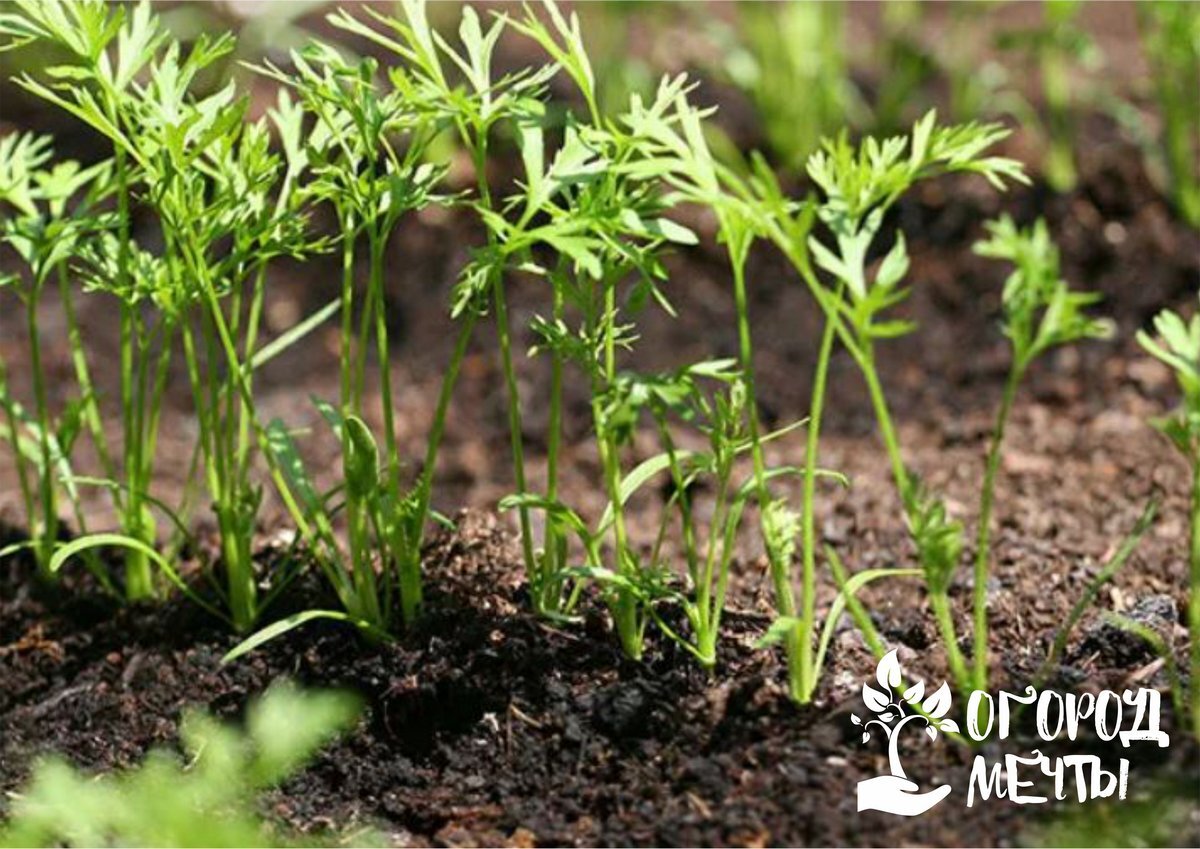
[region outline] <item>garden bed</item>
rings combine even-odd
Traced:
[[[1000,803],[911,820],[855,811],[855,784],[884,770],[882,749],[861,745],[850,719],[875,663],[847,619],[835,637],[816,703],[799,709],[787,699],[782,654],[753,647],[773,619],[765,560],[754,547],[741,548],[716,673],[708,677],[678,646],[652,637],[643,664],[623,658],[597,599],[584,600],[582,626],[559,627],[530,615],[511,515],[486,512],[507,491],[503,384],[487,356],[468,358],[447,435],[438,501],[448,513],[472,505],[426,547],[427,618],[395,644],[370,647],[345,626],[313,623],[225,666],[219,659],[237,640],[184,599],[157,606],[117,607],[77,572],[55,588],[39,587],[23,557],[5,561],[0,596],[0,790],[17,789],[37,754],[57,750],[88,769],[133,765],[152,745],[173,742],[181,708],[197,703],[232,717],[275,677],[353,689],[364,696],[367,711],[356,729],[268,798],[268,815],[305,831],[372,826],[400,844],[720,844],[975,845],[1035,840],[1031,809]],[[910,464],[967,518],[1006,364],[1002,339],[994,324],[1001,273],[969,252],[981,218],[1006,209],[1023,219],[1042,213],[1062,246],[1065,277],[1105,293],[1117,336],[1052,356],[1038,366],[1016,406],[998,486],[998,525],[990,600],[994,685],[1016,689],[1030,678],[1070,608],[1157,488],[1166,493],[1160,519],[1101,598],[1102,607],[1128,612],[1155,605],[1176,615],[1154,623],[1177,648],[1184,644],[1186,469],[1144,422],[1170,404],[1170,377],[1135,347],[1131,335],[1162,307],[1194,301],[1200,235],[1175,219],[1125,147],[1115,142],[1088,148],[1079,189],[1059,197],[1038,186],[997,198],[966,177],[931,183],[895,211],[909,237],[915,295],[902,311],[922,324],[922,333],[890,344],[884,368]],[[834,360],[822,463],[850,476],[847,491],[830,487],[819,503],[821,535],[853,570],[904,564],[911,552],[864,392],[849,360]],[[467,224],[453,217],[424,219],[394,244],[388,295],[395,305],[401,442],[416,455],[450,342],[444,304],[463,245],[475,241]],[[804,415],[820,315],[791,273],[765,253],[752,264],[750,310],[760,351],[760,405],[768,425]],[[671,293],[682,318],[645,317],[639,353],[648,369],[735,350],[736,336],[722,256],[696,249],[673,258]],[[1152,651],[1132,637],[1104,632],[1089,614],[1050,683],[1077,691],[1163,684]],[[866,592],[878,628],[912,673],[936,680],[945,678],[945,660],[917,581]],[[1199,752],[1167,713],[1171,749],[1132,748],[1129,803],[1160,792],[1184,802],[1185,816],[1164,839],[1184,846],[1200,839],[1193,800]],[[310,348],[290,352],[265,371],[257,390],[268,412],[330,390]],[[912,777],[966,787],[972,751],[918,735],[905,759]],[[335,291],[336,264],[323,259],[275,285],[274,309],[304,315]],[[269,617],[331,603],[312,575],[299,579],[270,610]],[[593,496],[601,471],[579,450],[562,487],[579,503]],[[287,556],[277,513],[261,528],[255,555],[263,565]],[[567,454],[586,438],[587,410],[584,395],[568,400]],[[185,392],[165,412],[166,443],[189,430]],[[521,385],[541,385],[544,362],[519,357]],[[802,438],[771,445],[774,460],[800,463]],[[535,301],[517,287],[512,300],[516,324],[524,328]],[[965,572],[952,594],[965,621],[971,588]],[[11,373],[20,381],[20,358],[5,350]],[[540,420],[539,398],[530,397],[529,419]],[[184,462],[168,466],[183,481]]]

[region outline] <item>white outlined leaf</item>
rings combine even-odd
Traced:
[[[916,684],[903,693],[903,699],[910,704],[918,704],[924,696],[924,682],[919,680]]]
[[[870,735],[868,732],[864,732],[862,736],[862,742],[863,744],[867,743],[870,739]]]
[[[937,734],[937,728],[932,725],[927,726],[925,730],[931,740],[936,740]]]
[[[896,715],[893,711],[889,710],[881,714],[879,718],[884,722],[888,723],[892,722],[896,717]]]
[[[944,719],[939,722],[940,729],[949,733],[958,733],[960,729],[955,720],[951,719]]]
[[[943,683],[940,688],[936,691],[924,702],[923,707],[924,711],[932,718],[940,718],[944,716],[948,713],[951,702],[951,697],[949,688],[947,684]]]
[[[861,719],[856,715],[851,714],[851,721],[853,725],[859,726],[862,724]]]
[[[869,685],[864,683],[862,693],[864,702],[871,711],[878,713],[886,710],[889,704],[886,694],[874,689]]]
[[[898,688],[901,682],[901,670],[897,655],[897,650],[893,649],[882,657],[877,666],[877,680],[881,687],[890,690]]]

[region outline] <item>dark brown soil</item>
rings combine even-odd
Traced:
[[[509,522],[486,511],[511,489],[502,385],[486,327],[465,367],[439,471],[439,505],[473,508],[428,551],[429,617],[395,646],[371,647],[337,626],[311,625],[228,667],[218,662],[234,639],[191,605],[116,608],[74,576],[55,592],[36,587],[19,559],[0,564],[0,791],[16,790],[37,754],[57,750],[86,768],[107,769],[135,763],[151,745],[173,742],[182,708],[198,704],[232,717],[276,676],[354,689],[367,703],[359,728],[268,799],[270,814],[303,829],[374,827],[401,844],[713,844],[988,845],[1029,841],[1031,822],[1078,806],[962,805],[973,751],[946,742],[918,740],[904,760],[915,781],[951,783],[957,794],[925,817],[907,819],[855,811],[855,783],[887,770],[878,742],[863,746],[850,719],[875,663],[848,622],[840,625],[817,704],[802,710],[787,702],[779,654],[751,647],[769,622],[769,591],[759,550],[746,542],[716,676],[706,677],[679,649],[655,640],[643,665],[624,660],[594,603],[583,626],[558,628],[528,616]],[[909,235],[914,295],[903,310],[923,326],[918,334],[888,345],[884,372],[910,465],[948,498],[952,512],[972,524],[984,444],[1007,365],[1007,348],[994,323],[1005,270],[970,254],[983,219],[1006,209],[1024,222],[1043,214],[1061,245],[1067,279],[1105,292],[1117,339],[1056,353],[1035,368],[1015,410],[999,487],[992,598],[994,685],[1018,690],[1041,661],[1054,630],[1156,489],[1166,494],[1160,519],[1115,582],[1100,594],[1099,608],[1147,615],[1184,657],[1186,474],[1168,446],[1144,422],[1175,402],[1170,375],[1139,352],[1132,337],[1163,306],[1193,308],[1200,275],[1200,235],[1183,225],[1109,126],[1098,120],[1083,159],[1081,188],[1061,197],[1040,186],[998,197],[972,179],[929,184],[894,213]],[[446,293],[477,234],[456,216],[427,215],[395,238],[391,279],[399,424],[404,447],[417,457],[450,341]],[[852,487],[822,491],[821,533],[853,570],[904,565],[912,557],[862,384],[848,359],[837,357],[821,463],[850,475]],[[764,418],[782,424],[805,415],[820,317],[790,271],[765,251],[754,260],[753,304]],[[670,292],[682,319],[646,313],[636,365],[650,370],[735,352],[733,306],[722,255],[713,247],[675,258]],[[1052,682],[1062,689],[1166,685],[1152,654],[1087,616]],[[1170,842],[1200,845],[1198,751],[1167,715],[1173,744],[1165,751],[1142,744],[1106,756],[1131,758],[1130,795],[1160,794],[1191,817]],[[938,682],[946,676],[944,658],[917,585],[895,582],[866,595],[880,628],[912,674]],[[257,386],[266,416],[317,424],[306,397],[335,394],[332,335],[272,362]],[[337,269],[331,260],[279,270],[267,317],[275,331],[335,296]],[[182,374],[164,417],[162,493],[169,497],[185,482],[192,427]],[[597,466],[587,447],[586,404],[573,397],[564,494],[587,511],[594,509]],[[544,362],[522,359],[519,367],[535,479],[542,445]],[[0,310],[0,349],[22,393],[22,335],[16,310]],[[90,299],[81,320],[100,357],[114,350],[114,333],[102,300]],[[545,305],[537,288],[516,286],[511,310],[518,329]],[[273,613],[322,603],[320,588],[300,581]],[[331,444],[314,438],[310,456],[332,478]],[[971,584],[964,567],[955,594],[962,634]],[[796,463],[803,451],[796,439],[772,446],[774,460]],[[66,394],[71,381],[64,349],[47,352]],[[267,513],[263,557],[269,557],[279,514]],[[634,533],[651,528],[655,504],[647,504]],[[1038,744],[1022,737],[1004,750],[1025,754]],[[12,472],[0,451],[0,486],[10,486]],[[88,512],[104,522],[103,498],[95,498]]]
[[[393,646],[366,648],[345,629],[317,627],[274,642],[246,661],[222,667],[217,660],[232,639],[188,606],[118,610],[81,594],[42,600],[16,590],[30,585],[15,568],[6,577],[4,610],[3,693],[0,712],[0,783],[11,789],[36,753],[63,750],[82,766],[105,769],[135,763],[151,745],[171,743],[182,708],[202,703],[221,716],[233,716],[275,677],[353,689],[365,696],[367,712],[356,730],[267,800],[269,814],[304,829],[375,827],[397,844],[500,845],[562,844],[675,845],[808,845],[987,844],[1012,841],[1032,821],[1027,809],[1004,803],[952,809],[911,820],[855,812],[855,782],[885,771],[882,752],[860,745],[848,715],[863,712],[856,690],[874,665],[850,630],[837,638],[829,676],[817,706],[798,711],[778,688],[782,673],[777,655],[750,648],[768,619],[756,611],[730,615],[721,670],[711,680],[669,645],[656,645],[647,664],[625,662],[606,634],[552,628],[525,614],[511,537],[487,514],[464,514],[457,533],[445,535],[430,548],[431,615],[420,632]],[[1132,758],[1132,797],[1151,791],[1184,794],[1198,754],[1177,732],[1170,750],[1136,746],[1118,756]],[[946,743],[928,745],[922,736],[904,758],[910,777],[965,787],[973,751]],[[879,617],[882,629],[914,662],[930,640],[922,619],[904,607],[883,605]],[[1128,677],[1128,668],[1106,669],[1101,651],[1072,669],[1075,687],[1116,686]],[[1001,619],[998,641],[1017,639]]]

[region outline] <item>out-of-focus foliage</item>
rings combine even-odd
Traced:
[[[1139,798],[1118,801],[1106,800],[1068,809],[1063,814],[1031,826],[1022,833],[1018,845],[1034,847],[1140,847],[1175,845],[1195,807],[1195,786],[1178,786],[1163,781],[1147,787]]]
[[[301,768],[318,750],[352,725],[359,711],[353,697],[331,692],[302,692],[287,684],[276,684],[248,709],[244,730],[224,725],[198,710],[185,715],[180,731],[184,758],[168,750],[153,750],[138,768],[97,778],[80,772],[58,758],[44,761],[37,767],[28,786],[16,796],[11,815],[0,836],[0,846],[256,846],[293,844],[298,841],[268,824],[256,808],[258,794],[278,784]]]
[[[1183,2],[1153,2],[1139,5],[1138,10],[1146,58],[1149,64],[1162,126],[1155,143],[1149,146],[1150,161],[1157,169],[1166,191],[1175,199],[1180,211],[1191,224],[1200,227],[1200,4]]]

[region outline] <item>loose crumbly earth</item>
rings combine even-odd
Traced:
[[[914,733],[903,762],[918,783],[949,782],[957,793],[927,816],[911,819],[855,812],[855,783],[887,771],[879,740],[864,746],[850,720],[875,663],[848,622],[840,623],[816,705],[799,710],[785,698],[780,654],[752,647],[771,619],[762,553],[749,537],[740,552],[717,673],[704,676],[682,650],[653,639],[643,665],[623,660],[599,606],[590,598],[579,626],[555,627],[528,615],[511,518],[489,510],[511,488],[503,392],[490,331],[483,326],[460,383],[439,470],[438,504],[460,521],[427,549],[428,619],[395,645],[370,647],[338,627],[313,624],[228,667],[218,662],[234,639],[192,605],[116,608],[81,576],[69,575],[59,589],[38,588],[20,558],[0,563],[0,790],[15,791],[39,754],[58,751],[85,768],[110,769],[135,763],[154,745],[173,743],[182,709],[198,704],[230,718],[277,676],[353,689],[365,700],[358,728],[267,800],[267,813],[285,825],[311,831],[368,826],[398,844],[711,844],[1008,845],[1036,839],[1029,825],[1079,806],[963,805],[972,751]],[[921,324],[919,334],[886,345],[882,366],[909,463],[972,527],[983,451],[1009,359],[996,322],[1004,269],[970,254],[983,219],[1006,210],[1025,223],[1042,214],[1062,247],[1066,278],[1103,292],[1119,328],[1114,340],[1058,352],[1036,366],[1014,412],[998,489],[991,609],[994,687],[1020,688],[1041,661],[1057,626],[1156,490],[1164,494],[1160,518],[1097,607],[1145,616],[1184,658],[1186,473],[1167,445],[1144,422],[1176,402],[1168,372],[1139,353],[1132,336],[1163,306],[1193,308],[1200,275],[1200,235],[1184,226],[1141,171],[1138,155],[1098,118],[1088,128],[1080,188],[1061,197],[1039,185],[998,197],[975,179],[951,179],[924,186],[893,213],[909,237],[914,294],[901,311]],[[388,266],[400,437],[410,457],[418,457],[451,339],[446,292],[479,234],[459,216],[428,212],[397,234]],[[852,570],[909,565],[912,556],[864,390],[849,359],[837,356],[820,463],[848,474],[852,486],[821,489],[820,533]],[[750,276],[763,418],[780,425],[805,415],[820,317],[789,268],[762,250]],[[737,351],[728,270],[717,246],[675,256],[668,291],[681,317],[644,314],[636,364],[649,371]],[[336,330],[331,328],[266,367],[256,388],[266,417],[314,427],[308,455],[326,483],[336,478],[335,449],[307,398],[336,396]],[[1130,794],[1168,799],[1150,842],[1200,844],[1198,753],[1167,715],[1172,747],[1111,751],[1090,740],[1076,746],[1131,759]],[[1166,684],[1152,653],[1087,616],[1050,682],[1074,690]],[[877,624],[910,673],[938,684],[947,672],[919,585],[895,580],[865,594]],[[266,320],[275,333],[336,296],[338,271],[332,258],[276,272]],[[600,505],[599,468],[588,446],[588,409],[583,395],[569,394],[564,497],[594,515]],[[164,418],[160,494],[170,501],[184,486],[192,437],[185,374],[178,373]],[[519,376],[534,481],[542,469],[545,362],[521,358]],[[101,361],[116,354],[116,338],[103,299],[86,299],[80,320]],[[0,349],[20,394],[26,390],[20,315],[0,309]],[[63,396],[70,392],[70,368],[51,298],[45,314],[49,369]],[[511,318],[520,335],[545,298],[537,283],[514,281]],[[283,560],[283,517],[274,505],[265,515],[260,550],[264,570]],[[328,603],[316,581],[298,581],[270,614]],[[967,634],[971,570],[963,568],[954,591],[960,634]],[[632,527],[643,540],[653,531],[661,496],[639,502]],[[772,444],[773,462],[801,463],[803,436]],[[197,554],[212,553],[212,534],[202,513]],[[1037,748],[1027,733],[988,754]],[[0,494],[11,490],[11,461],[0,451]],[[95,493],[87,512],[104,523],[104,498]],[[712,222],[697,213],[690,223],[710,237]],[[99,374],[111,398],[116,375]],[[821,610],[834,595],[823,580]]]

